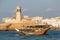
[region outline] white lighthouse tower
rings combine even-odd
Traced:
[[[20,23],[22,19],[21,14],[21,7],[19,6],[17,6],[16,11],[16,19],[17,23]]]

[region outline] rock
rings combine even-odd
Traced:
[[[0,24],[0,30],[2,31],[6,31],[8,26],[11,24]]]

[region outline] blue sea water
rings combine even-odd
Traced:
[[[52,31],[53,30],[49,30],[46,34],[47,35],[21,35],[17,33],[19,32],[13,31],[0,31],[0,40],[60,40],[60,31],[56,30]]]

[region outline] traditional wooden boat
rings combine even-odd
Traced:
[[[33,29],[32,31],[32,29],[20,30],[19,30],[15,28],[15,30],[19,32],[19,34],[26,35],[42,35],[46,34],[46,33],[50,28],[49,27],[45,27],[45,28]]]

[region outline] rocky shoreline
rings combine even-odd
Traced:
[[[26,23],[24,24],[17,23],[13,24],[9,24],[5,23],[7,24],[0,24],[0,31],[15,31],[15,28],[20,29],[26,29],[27,25],[30,25]],[[60,30],[60,28],[51,27],[50,30]],[[33,24],[32,23],[32,25],[33,25]]]
[[[19,27],[18,24],[0,24],[0,31],[15,31],[15,28],[18,28],[19,29],[21,25]]]

